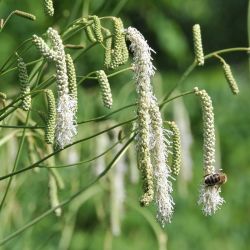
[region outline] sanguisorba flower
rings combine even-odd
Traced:
[[[142,206],[149,205],[152,201],[154,197],[153,169],[150,156],[150,119],[149,112],[151,97],[151,87],[150,85],[151,77],[154,73],[154,69],[151,60],[150,49],[142,35],[135,28],[129,27],[126,31],[126,37],[131,43],[130,48],[134,55],[134,66],[136,85],[136,89],[138,96],[138,102],[137,113],[138,117],[137,122],[138,132],[137,145],[139,168],[142,174],[143,184],[144,193],[140,201]]]
[[[151,83],[151,79],[155,71],[152,61],[151,52],[152,50],[143,36],[137,29],[130,27],[125,30],[126,37],[131,43],[130,48],[133,53],[133,66],[137,85],[138,103],[138,149],[140,166],[144,179],[145,194],[142,200],[146,205],[153,199],[154,189],[154,179],[155,181],[155,197],[158,213],[157,211],[157,216],[158,219],[164,226],[165,222],[170,222],[173,211],[173,207],[174,203],[171,194],[172,190],[172,186],[169,180],[170,175],[169,174],[170,170],[167,164],[167,160],[168,150],[164,133],[162,119],[156,98],[153,94]],[[153,170],[152,163],[154,166]]]
[[[182,163],[181,148],[181,141],[179,128],[178,128],[176,123],[173,121],[169,121],[168,124],[172,133],[172,152],[173,152],[171,169],[172,173],[176,176],[180,175],[179,174]]]
[[[100,86],[102,97],[103,103],[105,107],[110,109],[111,108],[113,103],[112,94],[109,82],[106,73],[102,70],[98,70],[100,71],[96,71],[96,74],[98,82]]]
[[[26,65],[21,57],[17,54],[18,68],[18,72],[19,72],[18,76],[21,88],[21,94],[23,97],[21,105],[21,108],[26,111],[28,111],[31,107],[31,103],[30,88],[30,84],[27,69]]]
[[[204,168],[204,176],[210,175],[216,173],[214,165],[215,161],[215,136],[214,119],[214,115],[213,110],[212,101],[210,97],[205,90],[200,90],[197,88],[195,88],[195,93],[200,99],[202,108],[203,118],[203,137],[204,142],[203,143],[204,165],[203,170]],[[215,213],[220,207],[224,203],[224,199],[220,195],[220,189],[217,185],[209,186],[204,183],[201,184],[200,194],[198,202],[202,207],[203,213],[206,215],[211,215]]]
[[[48,35],[52,42],[53,48],[56,53],[57,60],[56,61],[56,74],[58,93],[57,111],[56,130],[56,144],[61,148],[63,148],[70,143],[71,143],[72,139],[77,133],[75,119],[76,101],[69,95],[68,80],[66,61],[66,58],[62,41],[57,31],[49,27],[48,31]]]
[[[167,163],[168,156],[170,143],[167,138],[164,134],[168,135],[169,131],[163,129],[163,123],[160,112],[158,104],[154,95],[151,100],[150,114],[151,120],[152,131],[153,143],[153,147],[151,150],[154,168],[154,175],[155,179],[156,191],[155,198],[158,211],[157,212],[157,218],[160,223],[164,226],[166,222],[171,222],[171,219],[173,212],[174,201],[171,195],[172,191],[172,184],[169,179],[171,170]]]
[[[58,95],[56,123],[55,140],[56,145],[60,148],[63,148],[70,143],[71,143],[72,139],[77,133],[75,117],[76,106],[77,104],[75,100],[69,93],[68,79],[66,63],[66,58],[62,41],[57,31],[51,28],[49,28],[47,32],[52,44],[52,49],[45,43],[43,39],[34,35],[32,40],[42,55],[47,59],[54,61],[56,68],[56,75]]]
[[[53,0],[44,0],[44,5],[45,13],[50,16],[53,16],[54,14]]]
[[[194,48],[195,56],[197,63],[199,66],[203,66],[204,64],[204,55],[202,41],[201,31],[200,26],[199,24],[195,24],[193,27],[193,38]]]

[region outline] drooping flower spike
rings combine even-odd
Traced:
[[[114,30],[113,39],[114,43],[113,48],[112,59],[110,64],[110,68],[114,69],[123,64],[127,62],[129,54],[128,53],[127,47],[125,39],[124,29],[122,20],[119,18],[115,18],[114,16],[113,21]]]
[[[157,218],[164,227],[165,222],[170,222],[172,216],[174,203],[171,195],[172,189],[172,185],[169,179],[170,175],[170,169],[167,165],[167,157],[169,152],[167,140],[164,135],[163,124],[158,104],[156,98],[153,94],[151,83],[151,79],[154,74],[155,69],[152,63],[151,49],[142,35],[137,29],[130,27],[125,30],[126,37],[131,43],[130,48],[133,53],[133,66],[135,74],[136,86],[138,97],[138,107],[137,112],[138,116],[137,123],[138,130],[137,147],[139,159],[139,168],[142,174],[144,183],[144,194],[141,200],[142,205],[148,205],[153,200],[155,191],[155,200],[157,207]]]
[[[30,86],[28,74],[26,65],[21,57],[16,54],[17,56],[18,65],[17,66],[19,74],[18,75],[21,88],[21,96],[23,96],[21,107],[23,110],[28,111],[31,107],[31,101],[30,90]]]
[[[45,93],[47,99],[48,107],[48,115],[45,128],[45,142],[48,144],[53,144],[54,142],[55,136],[56,118],[56,105],[54,96],[52,90],[47,89],[46,88]]]
[[[95,16],[91,16],[90,15],[89,20],[93,20],[93,28],[95,39],[97,42],[102,43],[103,41],[102,28],[100,20],[98,16],[94,15]]]
[[[52,49],[47,45],[42,38],[38,37],[35,34],[33,37],[33,41],[36,46],[40,52],[46,59],[54,61],[56,68],[56,75],[58,95],[57,106],[56,124],[55,139],[55,143],[59,148],[63,148],[70,143],[71,143],[73,138],[77,133],[75,117],[76,106],[77,104],[76,100],[69,94],[69,86],[66,61],[66,58],[62,41],[57,31],[49,27],[47,34],[52,44]]]
[[[107,76],[103,70],[98,70],[100,71],[96,71],[97,80],[98,80],[101,90],[102,97],[103,103],[105,107],[110,109],[111,108],[113,103],[112,94],[109,82]]]
[[[195,94],[199,97],[201,103],[203,116],[203,140],[204,140],[203,144],[204,166],[203,165],[204,173],[204,177],[215,174],[216,172],[214,165],[215,163],[215,136],[214,119],[214,115],[213,110],[212,101],[210,97],[205,90],[199,90],[196,86],[195,90]],[[199,199],[198,204],[202,206],[202,210],[205,215],[211,215],[215,213],[220,207],[224,203],[224,199],[220,195],[221,190],[219,186],[215,185],[208,186],[204,180],[201,185]]]
[[[230,65],[226,63],[226,61],[220,56],[216,54],[215,57],[219,59],[222,65],[224,74],[227,82],[228,82],[228,84],[233,94],[235,95],[239,94],[239,90],[238,85],[233,75]]]
[[[180,171],[180,169],[182,162],[181,157],[181,142],[180,133],[179,129],[174,121],[170,121],[172,122],[168,122],[168,124],[172,133],[172,142],[173,140],[172,147],[172,152],[173,154],[172,159],[171,172],[176,176],[178,176]]]
[[[68,78],[68,82],[69,94],[76,103],[76,110],[78,105],[77,102],[78,98],[77,97],[77,88],[76,73],[74,64],[73,60],[70,55],[71,54],[67,54],[66,57],[67,72]]]

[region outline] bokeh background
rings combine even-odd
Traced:
[[[198,190],[202,177],[202,127],[201,110],[198,100],[192,95],[185,97],[181,102],[173,101],[166,106],[163,113],[165,120],[178,119],[191,127],[183,135],[183,140],[193,141],[190,147],[191,160],[187,151],[185,161],[186,169],[174,183],[175,212],[171,223],[162,230],[155,220],[155,209],[153,205],[148,208],[140,208],[137,201],[141,193],[141,182],[131,183],[131,170],[135,164],[133,160],[134,149],[125,159],[124,163],[128,168],[125,181],[126,195],[120,236],[111,235],[110,218],[112,213],[111,194],[112,174],[64,208],[62,217],[57,218],[53,213],[1,248],[3,249],[70,249],[74,250],[93,249],[117,249],[121,250],[134,249],[158,249],[160,244],[163,250],[165,239],[169,250],[223,249],[231,250],[242,249],[249,249],[250,241],[250,165],[250,154],[249,75],[248,54],[244,52],[234,52],[229,54],[225,54],[224,58],[231,67],[240,89],[239,96],[233,96],[224,77],[220,63],[214,59],[209,59],[203,67],[196,68],[183,84],[177,88],[179,92],[191,90],[196,86],[206,89],[213,99],[217,138],[217,167],[222,168],[228,175],[228,183],[222,187],[222,194],[226,202],[213,217],[204,217],[197,204]],[[157,72],[153,82],[159,101],[180,78],[185,70],[193,62],[192,27],[196,22],[201,25],[205,54],[225,48],[240,47],[248,47],[248,0],[233,1],[207,0],[199,1],[189,0],[183,1],[177,0],[173,1],[161,0],[155,1],[143,0],[95,0],[55,1],[55,16],[51,18],[44,15],[42,1],[24,1],[2,0],[0,4],[0,18],[6,18],[11,11],[17,9],[33,13],[38,19],[34,22],[16,16],[12,17],[0,35],[0,64],[1,66],[21,42],[35,34],[42,35],[50,25],[62,31],[74,19],[91,14],[102,16],[120,16],[126,27],[131,25],[140,30],[156,53],[153,57]],[[0,235],[2,239],[45,211],[49,209],[48,192],[48,175],[44,168],[37,173],[32,170],[19,175],[14,180],[4,207],[0,213]],[[87,79],[79,88],[79,104],[78,121],[86,120],[108,113],[102,106],[97,81]],[[97,161],[73,167],[58,170],[65,184],[65,188],[59,191],[59,199],[64,200],[94,178]],[[125,105],[135,102],[136,98],[132,74],[126,72],[110,79],[114,100],[114,110]],[[1,129],[0,148],[0,168],[1,176],[11,171],[12,166],[18,146],[18,132],[14,129]],[[54,159],[58,165],[88,159],[96,155],[98,144],[102,143],[99,138],[83,143],[61,153]],[[103,49],[99,46],[92,49],[76,60],[77,76],[85,75],[89,72],[103,68]],[[79,138],[85,137],[116,123],[135,116],[135,109],[131,108],[115,115],[109,121],[79,125]],[[0,77],[0,91],[5,92],[10,99],[20,93],[16,70]],[[30,165],[29,152],[24,149],[18,168]],[[38,52],[32,48],[23,58],[28,62],[38,57]],[[44,98],[37,98],[34,102],[35,109],[43,109]],[[69,42],[87,43],[83,33]],[[15,115],[8,120],[9,124],[20,123],[21,112],[16,119]],[[115,130],[106,140],[114,141],[119,131]],[[53,73],[53,68],[44,72],[43,80]],[[31,114],[33,120],[39,124],[43,122],[35,114]],[[6,187],[6,181],[0,181],[1,194]],[[104,159],[108,162],[113,158],[111,154]],[[68,50],[73,56],[76,51]],[[128,129],[125,125],[124,132]]]

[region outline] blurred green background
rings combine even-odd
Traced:
[[[209,59],[202,68],[197,68],[178,89],[179,92],[191,90],[196,86],[206,89],[213,99],[218,143],[218,164],[228,175],[228,183],[222,187],[222,195],[227,201],[213,217],[204,217],[197,204],[198,190],[203,175],[202,168],[202,124],[200,104],[192,94],[183,99],[189,115],[193,140],[192,149],[192,179],[178,178],[174,184],[174,198],[176,205],[172,223],[165,226],[163,235],[158,224],[154,221],[155,209],[153,205],[149,208],[140,208],[137,203],[141,190],[141,183],[132,184],[126,176],[126,201],[120,236],[113,236],[110,232],[110,181],[111,177],[107,178],[79,198],[63,209],[63,217],[57,218],[52,214],[1,248],[4,249],[71,249],[75,250],[92,249],[117,249],[121,250],[134,249],[158,249],[160,241],[167,239],[167,246],[169,250],[224,249],[230,250],[249,249],[250,241],[250,165],[250,132],[249,128],[250,120],[249,109],[250,105],[248,53],[242,52],[234,52],[223,56],[231,67],[240,89],[240,96],[233,96],[228,87],[218,60]],[[189,0],[183,1],[177,0],[139,1],[125,0],[95,0],[55,1],[55,16],[51,18],[44,15],[42,1],[24,1],[2,0],[0,4],[0,18],[6,18],[11,11],[17,9],[33,13],[38,19],[34,22],[16,16],[12,17],[0,35],[0,67],[20,43],[35,33],[41,35],[51,25],[62,31],[69,23],[83,15],[94,14],[100,16],[120,16],[126,27],[131,25],[140,30],[156,53],[153,57],[157,72],[154,82],[155,90],[160,101],[163,97],[180,78],[184,71],[193,62],[192,27],[196,22],[201,25],[205,54],[221,49],[235,47],[248,47],[247,17],[248,1],[244,0],[237,1],[207,0],[199,1]],[[42,169],[39,173],[28,171],[15,178],[4,208],[0,215],[0,233],[1,239],[13,232],[49,208],[46,171]],[[79,103],[78,122],[108,113],[102,106],[99,94],[98,85],[95,80],[87,80],[79,88]],[[61,201],[94,178],[92,169],[96,163],[92,163],[59,170],[65,184],[65,189],[58,192]],[[131,73],[123,73],[110,80],[114,98],[113,110],[136,101],[136,96]],[[76,61],[77,75],[84,75],[91,71],[102,69],[103,51],[100,46],[90,50]],[[83,160],[95,156],[98,138],[62,152],[55,160],[60,165],[68,161],[70,157]],[[1,176],[11,171],[13,158],[18,146],[18,140],[14,136],[7,142],[0,145],[0,170]],[[85,137],[108,126],[112,123],[121,122],[135,115],[135,110],[132,108],[115,115],[110,122],[79,125],[79,138]],[[19,93],[19,89],[16,71],[0,77],[1,91],[12,97]],[[165,120],[173,119],[173,101],[163,110]],[[37,51],[33,48],[24,58],[26,62],[39,57]],[[30,165],[28,155],[24,151],[18,168]],[[4,138],[14,130],[2,129],[0,137]],[[38,110],[44,102],[42,98],[33,102]],[[85,37],[82,35],[71,41],[85,43]],[[6,181],[1,181],[0,187],[2,191],[6,188]],[[46,70],[43,79],[54,72]],[[11,118],[8,123],[16,122],[15,118]],[[31,114],[34,121],[37,115]],[[113,159],[109,155],[107,161]],[[68,50],[72,54],[77,52]]]

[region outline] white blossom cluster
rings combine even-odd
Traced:
[[[205,216],[206,215],[213,215],[220,207],[225,201],[224,200],[220,195],[221,189],[216,186],[207,186],[206,184],[202,184],[200,189],[200,193],[198,201],[198,204],[202,206],[202,210]]]
[[[40,52],[46,59],[51,60],[55,62],[56,68],[56,75],[58,94],[57,109],[56,120],[55,143],[59,148],[63,148],[67,145],[71,143],[72,139],[77,133],[76,125],[75,116],[77,101],[69,94],[68,79],[66,63],[66,58],[62,41],[57,31],[49,27],[47,34],[50,40],[52,45],[52,49],[45,43],[43,39],[35,35],[33,37],[33,41],[36,46]]]
[[[140,32],[134,28],[130,27],[125,30],[126,37],[131,43],[130,48],[133,53],[133,65],[135,76],[138,98],[138,143],[137,143],[139,158],[141,154],[147,157],[147,159],[143,159],[141,164],[146,162],[145,166],[139,166],[142,172],[145,171],[149,176],[145,175],[144,178],[150,178],[152,173],[154,177],[155,188],[150,186],[145,191],[151,191],[149,201],[150,202],[155,191],[155,199],[157,207],[157,217],[163,226],[166,222],[170,222],[173,211],[173,207],[174,203],[171,195],[172,189],[172,185],[169,179],[170,175],[170,170],[167,164],[167,157],[169,152],[167,139],[164,135],[163,124],[156,98],[153,94],[151,83],[151,79],[154,74],[155,69],[152,63],[151,51],[154,51],[148,46],[147,42]],[[152,185],[151,179],[149,179],[147,184]],[[149,149],[149,155],[144,153]],[[153,166],[151,170],[151,165]]]
[[[195,93],[200,99],[202,108],[203,116],[203,133],[204,141],[203,145],[204,157],[204,176],[215,174],[215,169],[214,165],[215,161],[215,138],[214,117],[212,101],[210,97],[205,90],[200,90],[197,88],[195,88]],[[218,208],[224,203],[224,199],[220,195],[220,189],[217,185],[211,186],[205,185],[207,184],[202,184],[201,186],[198,204],[202,206],[202,209],[205,215],[211,215],[215,213]]]

